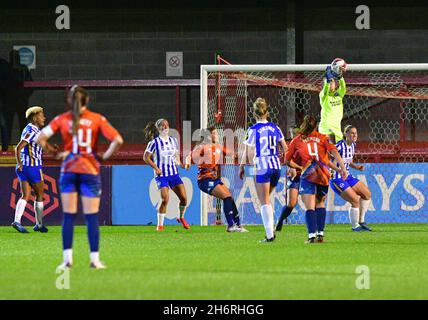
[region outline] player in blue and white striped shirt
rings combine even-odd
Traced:
[[[144,154],[144,160],[154,169],[155,179],[161,195],[162,202],[158,210],[158,218],[157,231],[164,231],[164,220],[169,199],[169,188],[171,188],[178,197],[180,201],[179,208],[179,216],[176,220],[181,223],[186,230],[190,228],[184,217],[187,201],[186,191],[183,182],[178,173],[177,164],[184,168],[180,160],[180,152],[177,140],[173,137],[169,136],[169,124],[167,120],[163,119],[158,119],[155,123],[151,122],[146,126],[145,131],[146,139],[150,140]]]
[[[347,180],[343,180],[340,174],[336,172],[330,181],[330,185],[333,190],[345,200],[351,204],[351,208],[349,210],[349,215],[353,231],[372,231],[365,222],[365,215],[369,206],[371,197],[371,193],[367,186],[357,178],[350,174],[348,174]],[[358,136],[357,130],[355,126],[349,125],[344,129],[345,140],[340,140],[336,145],[337,149],[343,160],[348,173],[350,167],[361,171],[365,170],[363,165],[357,165],[352,161],[355,154],[356,143]]]
[[[46,119],[43,112],[43,107],[35,106],[29,108],[26,112],[26,117],[29,123],[24,129],[21,136],[21,140],[15,150],[15,154],[17,162],[16,173],[19,179],[22,195],[16,205],[14,222],[11,224],[16,230],[22,233],[29,233],[21,224],[21,219],[28,201],[30,200],[32,188],[37,196],[34,202],[34,208],[36,220],[36,224],[33,231],[47,232],[48,230],[43,224],[43,212],[44,186],[42,168],[42,147],[36,143],[40,130],[44,125]],[[48,145],[48,150],[53,151],[57,151],[57,146]]]
[[[277,185],[281,174],[281,162],[279,158],[278,146],[280,145],[285,153],[287,148],[283,134],[280,128],[274,123],[267,121],[269,115],[267,102],[262,98],[258,98],[253,105],[254,114],[258,122],[247,130],[247,137],[244,143],[246,147],[244,153],[240,168],[240,178],[243,179],[244,173],[244,168],[247,158],[255,163],[255,172],[256,188],[261,207],[261,212],[263,223],[265,228],[266,236],[262,242],[272,242],[274,239],[274,214],[272,206],[270,202],[270,195]]]

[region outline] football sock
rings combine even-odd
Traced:
[[[21,223],[21,219],[25,209],[27,202],[27,201],[21,198],[17,201],[15,212],[15,217],[14,221],[18,223]]]
[[[315,213],[316,213],[317,227],[318,235],[323,235],[324,227],[325,229],[326,213],[326,208],[316,208]]]
[[[305,217],[309,238],[312,238],[316,236],[317,223],[317,219],[315,210],[307,210],[306,213]]]
[[[359,208],[357,208],[351,207],[349,210],[349,216],[352,227],[353,228],[357,228],[359,225],[358,221],[359,216],[359,212],[360,212]]]
[[[233,198],[232,197],[233,211],[233,219],[236,225],[239,226],[241,225],[239,213],[235,202]]]
[[[368,200],[360,199],[360,204],[359,221],[360,223],[364,223],[365,221],[365,215],[368,209],[370,202],[370,200]]]
[[[234,224],[234,219],[233,214],[234,216],[233,207],[233,201],[232,197],[228,197],[228,198],[223,199],[223,209],[225,216],[227,222],[229,227],[233,226]]]
[[[184,217],[185,209],[186,211],[186,206],[184,206],[180,205],[179,208],[179,215],[180,219]]]
[[[266,204],[261,206],[261,213],[264,226],[266,234],[266,239],[270,239],[274,237],[274,220],[273,209],[271,205],[270,204]]]
[[[85,218],[87,226],[87,231],[89,244],[91,253],[98,253],[99,249],[99,241],[100,235],[99,231],[98,214],[85,214]],[[93,260],[91,259],[91,261],[95,261]]]
[[[158,220],[157,226],[163,226],[164,224],[164,219],[166,214],[164,213],[159,213],[157,214]]]
[[[73,262],[72,249],[67,249],[63,251],[63,259],[65,263],[69,263],[72,264]]]
[[[98,262],[100,261],[99,256],[99,252],[90,252],[90,261],[93,262]]]
[[[43,224],[43,213],[44,207],[43,202],[34,201],[34,210],[36,214],[36,224],[42,226]]]
[[[285,206],[282,209],[281,216],[280,214],[279,222],[281,223],[290,215],[294,208],[293,207]]]
[[[64,251],[72,248],[73,236],[74,225],[74,221],[76,216],[76,214],[64,213],[62,228],[62,232],[63,248]]]

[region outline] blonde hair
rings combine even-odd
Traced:
[[[265,116],[268,112],[268,105],[265,99],[260,97],[256,99],[256,100],[253,104],[253,111],[258,118]]]
[[[26,110],[25,116],[28,121],[30,117],[34,114],[36,114],[40,112],[43,112],[43,108],[39,106],[33,106],[31,107]]]
[[[347,125],[344,127],[344,131],[343,131],[346,135],[348,132],[348,131],[354,128],[356,129],[357,128],[353,125]]]

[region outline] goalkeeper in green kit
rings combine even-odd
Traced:
[[[342,74],[346,71],[346,63],[343,59],[337,58],[326,68],[325,74],[325,78],[323,87],[319,95],[321,108],[321,117],[319,125],[319,132],[330,137],[332,143],[335,143],[343,139],[343,136],[341,128],[341,123],[343,116],[343,98],[346,93],[346,84]]]

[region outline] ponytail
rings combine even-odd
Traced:
[[[156,122],[150,121],[143,130],[146,141],[150,141],[157,137],[159,134],[158,130],[155,123]]]
[[[76,135],[80,122],[80,117],[81,107],[87,105],[89,101],[89,95],[87,91],[83,88],[77,85],[73,85],[70,90],[70,93],[72,97],[71,101],[71,105],[73,118],[73,124],[72,131],[73,135]]]

